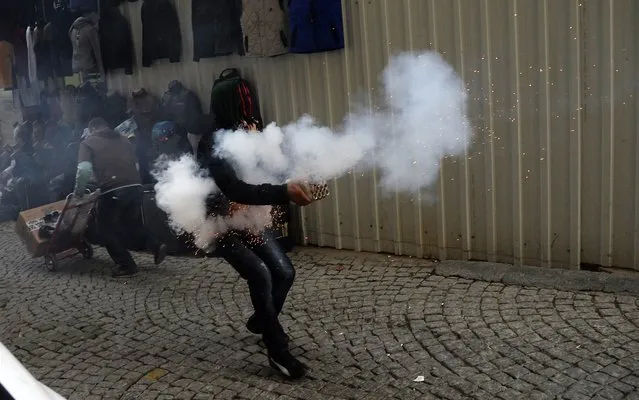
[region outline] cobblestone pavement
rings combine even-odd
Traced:
[[[91,264],[75,258],[52,274],[43,268],[40,260],[29,259],[7,224],[0,226],[0,243],[4,255],[0,260],[0,338],[37,378],[70,399],[398,399],[590,399],[639,398],[639,302],[635,296],[598,292],[574,292],[507,285],[440,275],[428,261],[303,248],[291,254],[299,273],[282,319],[295,345],[293,352],[311,365],[311,377],[298,383],[288,383],[270,372],[259,339],[243,328],[250,309],[245,283],[225,264],[217,260],[169,258],[160,268],[150,266],[150,258],[141,256],[142,272],[128,281],[109,278],[107,254],[99,250]]]

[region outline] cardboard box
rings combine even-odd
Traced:
[[[64,200],[45,205],[32,209],[20,212],[16,224],[15,230],[17,234],[24,243],[29,253],[34,257],[40,257],[44,256],[49,238],[39,238],[39,229],[44,223],[44,216],[54,211],[62,212],[65,204]]]

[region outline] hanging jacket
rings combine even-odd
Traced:
[[[0,41],[0,89],[12,89],[14,85],[13,80],[13,45],[6,41]]]
[[[162,115],[164,120],[174,122],[177,126],[178,133],[183,136],[190,132],[192,133],[197,131],[201,120],[202,110],[201,104],[199,98],[191,91],[186,88],[178,81],[171,81],[168,89],[164,94],[162,98]]]
[[[42,27],[36,27],[35,32],[35,42],[34,49],[36,60],[37,75],[38,79],[46,82],[48,78],[53,77],[52,60],[52,47],[51,49],[52,31],[51,24],[49,23]]]
[[[234,54],[244,55],[244,47],[242,41],[242,30],[240,21],[242,13],[242,0],[192,0],[192,18],[194,61],[198,61],[202,58],[206,58]]]
[[[176,10],[173,4],[168,0],[144,0],[141,10],[141,15],[143,35],[142,63],[144,67],[150,67],[153,61],[157,59],[169,58],[170,62],[179,62],[182,50],[180,26]]]
[[[36,57],[34,49],[35,49],[35,39],[34,30],[30,25],[26,30],[26,40],[28,63],[28,70],[29,82],[32,84],[37,84],[38,82],[37,72]]]
[[[99,72],[104,77],[104,72],[98,30],[95,24],[89,18],[79,17],[73,24],[69,31],[69,35],[73,48],[72,67],[74,72]]]
[[[287,22],[285,6],[285,0],[243,0],[242,15],[241,20],[243,35],[243,44],[246,55],[267,57],[284,54],[288,52]]]
[[[85,12],[89,12],[98,11],[98,0],[68,0],[68,7],[72,10],[80,11]]]
[[[136,2],[139,0],[100,0],[100,7],[117,7],[121,5],[121,4],[125,4],[127,1],[130,2]]]
[[[17,83],[18,78],[23,77],[28,80],[28,53],[26,43],[26,29],[16,29],[11,32],[7,41],[13,45],[14,57],[14,67],[13,69],[15,77],[14,86],[17,86],[18,82]]]
[[[295,53],[308,53],[328,51],[344,48],[344,35],[341,0],[289,0],[289,20],[291,32],[290,43],[290,52]]]
[[[16,24],[13,28],[16,26],[25,27],[34,20],[34,17],[42,7],[42,2],[38,0],[0,0],[0,20],[5,16]],[[1,20],[0,25],[4,24],[5,20]]]
[[[121,13],[117,7],[111,7],[102,12],[99,30],[101,51],[104,62],[104,68],[106,72],[122,68],[125,70],[125,74],[131,75],[133,72],[133,57],[134,51],[131,31],[129,23]]]
[[[54,11],[50,17],[51,31],[52,68],[56,76],[63,77],[73,75],[72,65],[73,49],[72,43],[69,39],[69,30],[79,15],[67,9],[60,8]]]

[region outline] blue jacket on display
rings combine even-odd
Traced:
[[[290,47],[289,51],[293,53],[310,53],[327,51],[340,49],[344,48],[344,35],[342,11],[342,0],[289,0],[289,15],[291,34]]]

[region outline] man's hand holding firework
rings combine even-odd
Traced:
[[[313,202],[313,197],[311,192],[311,188],[309,184],[300,182],[290,182],[286,184],[289,197],[293,202],[300,206],[305,206]]]

